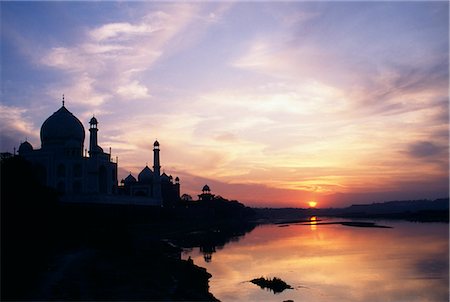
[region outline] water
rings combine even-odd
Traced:
[[[327,225],[290,225],[286,227],[280,227],[276,225],[265,225],[259,226],[239,240],[217,249],[210,259],[202,254],[199,248],[195,248],[182,254],[184,259],[191,257],[195,264],[206,268],[213,276],[210,280],[210,291],[221,301],[353,301],[449,301],[449,257],[448,243],[449,233],[448,224],[436,223],[416,223],[400,221],[377,221],[378,224],[388,225],[393,228],[361,228],[333,224]],[[263,289],[247,281],[261,276],[268,277],[279,277],[294,288],[286,290],[279,294]]]

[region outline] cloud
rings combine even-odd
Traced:
[[[414,267],[417,272],[420,279],[444,279],[448,275],[448,271],[449,263],[447,255],[448,251],[443,251],[443,253],[438,253],[432,257],[422,259],[418,259],[415,264]]]
[[[107,40],[113,40],[118,41],[131,39],[135,36],[143,35],[152,33],[158,30],[162,30],[161,22],[154,23],[146,22],[150,17],[149,15],[144,22],[137,24],[131,24],[127,22],[117,23],[111,23],[103,25],[89,32],[89,34],[93,40],[99,42]],[[163,12],[159,12],[151,15],[163,20],[167,18],[167,14]]]
[[[298,27],[303,26],[308,22],[313,20],[321,16],[321,13],[317,11],[313,11],[311,10],[309,11],[305,9],[296,9],[298,10],[293,10],[286,13],[281,14],[277,16],[284,24],[286,26],[291,29],[293,26]]]
[[[14,106],[8,106],[0,104],[0,146],[1,152],[8,151],[14,151],[12,150],[4,150],[4,148],[11,146],[19,147],[19,143],[25,141],[25,139],[34,144],[35,149],[37,143],[39,140],[38,131],[30,120],[27,116],[28,111],[27,109]]]
[[[440,146],[428,141],[424,141],[422,142],[416,142],[410,145],[408,151],[409,154],[414,157],[420,158],[436,156],[443,154],[447,149],[448,146]]]
[[[334,99],[338,101],[345,100],[340,106],[325,106],[331,104],[331,100],[327,98],[325,104],[320,108],[330,108],[353,111],[354,113],[392,115],[424,110],[428,110],[433,107],[442,105],[441,99],[448,99],[448,56],[432,56],[426,60],[415,62],[413,66],[409,64],[391,64],[386,61],[380,60],[376,69],[369,64],[363,65],[355,64],[341,54],[335,53],[331,50],[318,47],[314,45],[301,43],[292,45],[288,39],[279,41],[279,37],[252,40],[246,53],[232,63],[234,67],[264,74],[270,76],[274,79],[281,79],[290,87],[306,86],[315,83],[318,91],[323,91],[324,86],[329,90],[339,91],[339,95]],[[305,95],[304,100],[311,100],[311,96]]]
[[[381,68],[378,71],[370,80],[365,82],[364,85],[349,91],[349,95],[354,102],[355,107],[366,114],[389,115],[398,115],[407,113],[431,110],[448,111],[448,102],[442,102],[443,98],[448,100],[448,65],[443,60],[439,61],[435,60],[428,65],[419,62],[413,67],[401,65],[392,65]],[[435,123],[431,119],[430,122]]]
[[[41,64],[65,72],[65,76],[59,86],[65,88],[65,92],[70,99],[69,93],[73,95],[75,100],[82,103],[87,107],[95,108],[111,100],[119,101],[136,100],[144,100],[150,97],[150,88],[145,79],[145,74],[166,51],[169,41],[183,31],[195,14],[195,5],[165,5],[164,10],[151,11],[132,22],[113,22],[87,29],[81,39],[72,46],[59,46],[51,48],[40,60]]]
[[[219,133],[213,138],[220,142],[228,142],[232,143],[238,141],[237,137],[233,133],[227,132],[221,132],[223,133]]]
[[[134,81],[122,86],[121,86],[117,88],[116,93],[118,94],[125,99],[136,99],[149,98],[150,96],[148,93],[148,88],[141,84],[137,81]]]
[[[54,99],[61,99],[61,94],[65,94],[68,107],[72,108],[77,107],[93,109],[97,109],[107,101],[111,99],[114,96],[108,92],[104,92],[97,90],[97,86],[101,80],[92,77],[87,73],[82,73],[68,83],[61,85],[56,88],[53,86],[47,88],[47,93]],[[93,112],[90,110],[89,115]]]
[[[386,13],[386,7],[377,6],[368,14],[367,6],[350,7],[355,18],[346,18],[340,9],[332,10],[315,11],[308,6],[298,6],[285,16],[299,15],[299,24],[288,22],[284,31],[270,31],[264,35],[257,36],[250,39],[243,53],[230,63],[236,68],[258,74],[262,74],[275,80],[281,80],[294,87],[305,82],[317,82],[325,86],[341,89],[343,96],[351,107],[345,108],[359,114],[399,114],[427,109],[435,103],[437,99],[448,98],[448,34],[437,39],[425,38],[424,33],[429,37],[435,37],[437,33],[448,32],[447,20],[439,20],[439,27],[424,27],[421,32],[412,30],[411,24],[415,24],[417,16],[407,17],[395,8],[382,23],[373,17]],[[392,22],[402,30],[402,35],[385,34],[378,28],[388,26]],[[447,41],[445,49],[441,47],[442,40]],[[280,14],[275,9],[273,15]]]

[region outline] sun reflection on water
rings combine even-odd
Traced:
[[[317,228],[317,217],[315,216],[311,216],[309,220],[310,220],[310,227],[312,231],[315,231]]]

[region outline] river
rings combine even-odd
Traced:
[[[392,227],[388,228],[355,227],[336,224],[319,224],[261,225],[245,235],[218,248],[211,254],[206,255],[198,248],[187,250],[181,255],[185,259],[191,257],[196,265],[206,268],[213,276],[210,280],[210,292],[221,301],[350,301],[409,301],[449,301],[449,225],[444,223],[417,223],[402,221],[376,221],[377,224]],[[248,281],[262,276],[270,278],[275,277],[280,278],[293,287],[277,294],[262,288]],[[324,219],[325,223],[337,220]]]

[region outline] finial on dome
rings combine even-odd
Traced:
[[[62,105],[64,108],[65,104],[65,97],[63,93],[62,98]]]

